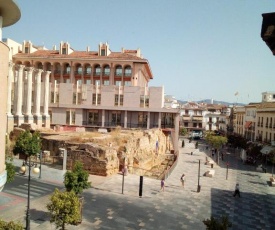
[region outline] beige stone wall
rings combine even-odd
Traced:
[[[71,169],[75,161],[79,160],[83,162],[85,168],[91,174],[107,176],[117,173],[122,169],[124,164],[128,168],[129,172],[141,175],[144,175],[155,167],[161,166],[166,159],[168,154],[173,148],[170,137],[164,135],[160,129],[150,129],[152,130],[140,131],[128,131],[124,133],[122,131],[116,135],[110,134],[109,133],[101,136],[102,140],[89,139],[86,143],[78,143],[74,139],[74,143],[68,134],[65,139],[52,137],[44,137],[43,144],[43,148],[49,150],[53,156],[59,155],[59,148],[66,148],[68,151],[68,161],[67,165],[68,169]],[[83,133],[77,140],[82,141]],[[158,141],[158,151],[156,148],[156,141]],[[113,139],[109,137],[113,135]]]
[[[0,42],[0,57],[1,55],[0,62],[0,99],[1,97],[0,104],[0,118],[1,122],[0,137],[0,187],[4,185],[6,181],[4,181],[2,176],[5,172],[5,147],[7,119],[6,113],[7,99],[7,85],[8,69],[9,65],[8,63],[9,53],[9,49],[4,43]]]

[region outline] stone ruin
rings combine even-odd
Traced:
[[[106,133],[102,133],[94,132],[90,133],[86,132],[82,133],[65,133],[56,135],[48,134],[44,134],[42,144],[44,150],[49,150],[52,156],[60,156],[60,148],[67,149],[67,168],[68,170],[72,169],[74,162],[79,161],[83,162],[85,170],[94,175],[109,176],[117,173],[124,169],[125,169],[130,173],[158,178],[163,172],[173,164],[174,160],[173,147],[169,135],[165,135],[161,129],[139,130],[123,130],[119,129]]]

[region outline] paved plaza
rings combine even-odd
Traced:
[[[68,229],[123,229],[127,230],[134,229],[206,229],[202,221],[212,215],[217,217],[228,214],[229,219],[233,224],[232,229],[275,229],[275,187],[270,187],[268,183],[270,175],[270,169],[268,173],[256,172],[255,166],[244,165],[237,155],[233,153],[225,154],[223,162],[220,158],[219,165],[214,164],[215,175],[211,178],[202,175],[212,167],[204,164],[207,156],[210,160],[208,151],[203,143],[199,144],[199,149],[195,149],[194,142],[190,143],[185,139],[185,147],[180,149],[178,164],[171,175],[165,182],[165,192],[160,191],[160,181],[144,177],[142,197],[139,197],[139,176],[130,174],[125,177],[124,189],[122,195],[122,175],[118,174],[110,177],[89,176],[93,187],[84,192],[85,200],[82,223],[77,226],[68,226]],[[54,224],[49,223],[49,216],[45,207],[49,199],[49,195],[55,187],[63,188],[62,180],[64,171],[51,168],[43,164],[42,171],[42,179],[35,179],[38,177],[33,175],[31,190],[31,229],[55,229]],[[25,218],[27,186],[27,177],[18,175],[15,181],[5,187],[1,194],[0,201],[0,217],[6,220],[20,220],[25,226]],[[232,196],[236,182],[240,183],[241,198]],[[183,173],[186,175],[185,186],[181,185],[180,178]],[[226,179],[227,171],[226,162],[229,162],[228,178]],[[198,182],[202,188],[197,192]],[[199,167],[200,160],[200,177],[198,177]],[[21,162],[16,161],[19,167]]]

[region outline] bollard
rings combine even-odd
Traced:
[[[139,189],[139,197],[141,198],[142,197],[143,183],[143,176],[140,176],[140,180]]]

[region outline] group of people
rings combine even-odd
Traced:
[[[182,187],[184,187],[185,178],[185,174],[182,174],[181,179],[180,177],[181,184],[182,182]],[[165,183],[163,178],[161,181],[161,191],[164,191]]]

